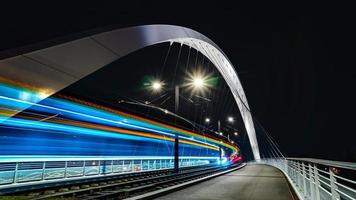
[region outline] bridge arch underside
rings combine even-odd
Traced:
[[[202,34],[190,29],[178,26],[166,25],[145,25],[114,30],[89,36],[79,39],[38,50],[4,59],[0,61],[0,78],[4,78],[14,80],[40,89],[43,93],[37,101],[41,100],[68,86],[112,62],[130,53],[145,47],[164,42],[176,42],[183,45],[187,45],[197,50],[206,56],[210,60],[223,76],[231,91],[240,110],[250,142],[255,160],[260,160],[259,150],[252,118],[246,97],[237,74],[233,66],[221,49],[213,42]]]

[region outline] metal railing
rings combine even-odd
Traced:
[[[301,159],[297,158],[278,158],[276,159],[263,159],[255,163],[267,164],[279,168],[287,177],[298,196],[302,200],[352,200],[356,200],[356,163],[332,161],[317,159],[309,159],[305,158]]]
[[[141,157],[97,157],[47,158],[34,158],[28,159],[24,158],[18,159],[0,159],[0,189],[25,185],[78,179],[99,176],[107,176],[121,174],[142,172],[169,169],[173,169],[174,163],[174,159],[171,157],[146,157]],[[217,161],[217,158],[211,157],[182,157],[179,160],[179,167],[188,167],[206,165]]]

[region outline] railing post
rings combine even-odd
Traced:
[[[330,178],[330,184],[331,188],[332,200],[336,200],[340,199],[340,196],[338,192],[337,193],[338,186],[336,185],[336,181],[337,181],[335,176],[334,175],[334,170],[333,172],[332,167],[329,168]]]
[[[288,165],[289,164],[291,167],[290,166],[290,171],[292,175],[292,180],[295,184],[295,179],[294,166],[294,162],[293,160],[289,161]]]
[[[103,174],[104,174],[103,166],[100,164],[102,164],[101,160],[98,160],[98,172],[99,170],[98,175]],[[105,163],[105,162],[104,161],[104,163]]]
[[[298,162],[298,184],[299,190],[303,192],[304,194],[303,187],[303,183],[302,168],[301,164],[298,160],[297,164]]]
[[[114,173],[113,170],[114,165],[112,164],[114,164],[114,160],[111,160],[111,168],[110,172],[111,170],[110,174]]]
[[[306,184],[306,180],[307,178],[306,173],[305,166],[304,162],[301,163],[303,175],[302,177],[303,179],[303,184],[304,196],[307,197],[308,196]]]
[[[311,164],[309,161],[308,165],[309,167],[309,171],[310,187],[310,196],[312,200],[315,199],[315,190],[314,192],[315,188],[315,177],[313,175],[313,169]]]
[[[83,161],[83,170],[82,173],[83,171],[83,176],[85,176],[85,161]],[[100,175],[100,170],[99,173]]]
[[[297,170],[298,170],[297,166],[297,162],[295,161],[293,161],[293,167],[294,181],[297,186],[298,184],[298,179]]]
[[[283,162],[285,171],[291,178],[289,167],[288,169],[288,160],[284,160],[284,164]]]
[[[45,168],[45,161],[43,162],[42,175],[41,180],[44,180]]]
[[[314,165],[314,169],[315,185],[315,194],[316,198],[314,199],[319,200],[320,200],[320,189],[319,174],[317,169],[317,165],[315,163]]]
[[[291,175],[291,178],[294,183],[295,181],[294,173],[294,169],[293,165],[294,161],[288,161],[288,163],[286,164],[288,164]]]
[[[300,162],[296,161],[296,184],[300,190],[300,178],[299,167],[299,163]]]
[[[64,178],[67,178],[67,165],[68,167],[67,161],[65,161],[65,165]]]
[[[17,183],[18,171],[18,162],[16,162],[16,164],[14,174],[13,183]]]

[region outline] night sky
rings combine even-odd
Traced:
[[[173,24],[191,28],[207,36],[220,46],[235,66],[245,90],[253,115],[274,138],[287,156],[294,157],[310,157],[349,161],[356,161],[355,112],[355,70],[354,47],[352,43],[354,22],[351,15],[351,7],[346,5],[306,4],[275,5],[269,4],[262,5],[224,4],[220,0],[213,4],[202,1],[194,4],[181,1],[168,1],[152,3],[147,1],[124,3],[120,2],[116,5],[84,3],[80,5],[57,5],[53,3],[45,5],[26,4],[2,6],[0,26],[1,24],[0,50],[2,51],[49,40],[78,34],[129,26],[147,24]],[[168,45],[159,47],[151,47],[124,58],[116,64],[129,66],[136,58],[151,58],[148,62],[161,64]],[[123,93],[117,94],[117,98],[126,92],[118,88]],[[152,52],[159,52],[153,59]],[[119,79],[124,83],[125,75]],[[142,98],[141,92],[136,98]],[[66,92],[74,92],[68,88]],[[232,112],[237,109],[231,107]],[[241,125],[236,125],[239,130]]]

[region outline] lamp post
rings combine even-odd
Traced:
[[[175,134],[174,147],[174,172],[176,172],[176,174],[179,170],[179,139],[178,134]],[[177,84],[175,87],[175,113],[178,114],[179,106],[179,87]]]
[[[218,133],[221,134],[221,123],[219,119],[218,122]]]
[[[205,79],[207,79],[199,75],[196,76],[193,76],[191,81],[188,85],[192,87],[193,90],[199,90],[204,89],[205,85],[206,87]],[[174,148],[174,172],[178,173],[179,169],[179,135],[175,133]],[[180,85],[175,85],[174,89],[175,101],[175,112],[178,116],[179,108]],[[151,88],[154,92],[158,92],[162,90],[163,86],[163,82],[159,80],[155,80],[150,84]],[[210,121],[210,120],[211,119],[207,120]]]
[[[222,121],[218,120],[218,131],[219,135],[221,135],[222,137],[223,133],[221,131],[221,122]],[[234,122],[234,118],[232,116],[228,116],[227,120],[229,123],[233,123]],[[219,145],[219,156],[220,162],[221,164],[221,160],[222,156],[221,153],[222,153],[221,149],[221,145]],[[228,141],[230,141],[230,137],[229,133],[227,133],[227,137]]]
[[[176,114],[178,114],[179,106],[179,85],[176,85],[175,88],[175,110]]]

